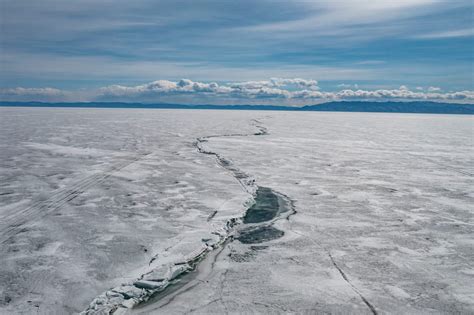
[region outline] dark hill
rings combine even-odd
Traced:
[[[331,102],[315,105],[311,105],[300,107],[269,105],[192,105],[170,104],[120,103],[122,102],[80,102],[76,103],[68,102],[57,103],[37,102],[5,102],[0,102],[0,106],[29,107],[58,107],[103,108],[139,108],[162,109],[208,109],[231,110],[272,110],[295,111],[324,111],[347,112],[375,112],[398,113],[419,113],[442,114],[474,114],[474,104],[444,103],[419,101],[411,102],[379,102],[351,101]]]

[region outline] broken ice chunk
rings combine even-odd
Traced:
[[[135,287],[143,289],[151,290],[155,290],[160,289],[165,287],[165,284],[162,280],[161,282],[144,280],[139,280],[134,283],[134,285]]]

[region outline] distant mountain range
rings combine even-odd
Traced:
[[[67,102],[57,103],[35,102],[8,102],[2,101],[0,106],[29,107],[69,107],[92,108],[129,108],[152,109],[204,109],[227,110],[266,110],[289,111],[322,111],[345,112],[374,112],[397,113],[419,113],[442,114],[463,114],[474,115],[474,104],[444,103],[419,101],[413,102],[377,102],[351,101],[331,102],[315,105],[310,105],[301,107],[266,105],[191,105],[169,104],[155,104],[112,102]]]

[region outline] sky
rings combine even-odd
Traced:
[[[260,104],[305,105],[337,100],[411,101],[416,100],[474,103],[474,2],[470,0],[335,0],[331,1],[227,0],[162,1],[158,0],[0,0],[0,101],[107,101],[198,104]]]

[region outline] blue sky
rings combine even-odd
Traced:
[[[4,100],[83,101],[104,100],[193,103],[306,104],[341,99],[422,100],[474,102],[473,84],[474,26],[472,1],[456,0],[447,1],[417,0],[261,1],[204,1],[42,0],[1,0],[1,53],[0,98]]]

